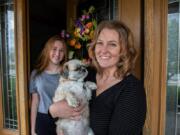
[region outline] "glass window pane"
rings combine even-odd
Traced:
[[[4,0],[0,2],[0,49],[0,66],[2,81],[2,88],[3,112],[4,128],[13,129],[17,129],[17,118],[16,99],[16,76],[15,53],[14,34],[14,13],[12,0]]]
[[[168,7],[168,48],[167,71],[167,91],[166,110],[166,135],[180,135],[180,57],[179,30],[180,26],[179,19],[180,19],[179,14],[179,1],[177,0],[169,0]]]
[[[97,18],[98,22],[102,21],[103,20],[108,20],[117,19],[118,17],[117,10],[118,12],[118,0],[87,0],[83,2],[82,0],[82,2],[77,9],[80,9],[78,12],[79,12],[78,15],[82,13],[81,9],[82,9],[86,9],[87,10],[92,4],[95,7],[96,11]]]

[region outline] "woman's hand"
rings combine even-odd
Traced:
[[[80,118],[80,116],[83,111],[84,111],[84,106],[82,105],[77,106],[79,107],[73,108],[75,107],[70,107],[66,101],[64,100],[60,101],[59,101],[55,103],[54,103],[49,107],[49,111],[52,116],[53,117],[68,118],[75,120],[81,119]]]
[[[38,135],[34,132],[31,132],[31,135]]]

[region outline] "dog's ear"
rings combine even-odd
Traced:
[[[68,62],[66,62],[65,64],[64,62],[63,69],[64,70],[68,70]]]
[[[69,74],[68,63],[65,63],[63,66],[63,70],[62,75],[64,78],[68,79]]]
[[[69,74],[68,70],[64,70],[62,73],[62,77],[66,79],[68,79]]]

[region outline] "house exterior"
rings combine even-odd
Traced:
[[[148,106],[146,122],[144,128],[144,135],[176,135],[180,134],[180,112],[179,105],[180,93],[178,80],[180,80],[179,75],[179,44],[179,1],[173,0],[115,0],[113,4],[108,7],[116,7],[115,13],[110,19],[117,19],[126,23],[130,28],[134,34],[136,47],[139,52],[139,56],[137,60],[135,71],[135,75],[144,82],[144,86],[146,91],[147,101],[147,108]],[[29,15],[31,8],[32,8],[30,4],[31,0],[0,0],[0,94],[0,135],[30,135],[29,112],[30,108],[29,101],[30,97],[28,91],[29,75],[31,71],[31,62],[33,54],[35,50],[31,48],[32,35],[31,30],[31,18]],[[72,24],[74,19],[77,18],[78,4],[88,0],[66,0],[66,17],[65,21],[67,30]],[[35,1],[43,5],[46,1],[39,0]],[[103,0],[110,3],[114,1],[113,0]],[[174,44],[175,48],[170,48]],[[38,10],[42,10],[40,6]],[[105,13],[109,13],[112,11],[108,11]],[[172,61],[173,58],[177,60]]]

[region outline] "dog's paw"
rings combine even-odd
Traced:
[[[70,99],[68,104],[73,107],[77,107],[79,104],[79,102],[74,98],[72,98]]]
[[[66,98],[67,101],[69,106],[75,107],[79,106],[79,102],[72,94],[68,94]]]
[[[97,89],[97,86],[94,82],[88,81],[85,82],[85,87],[89,88],[89,89],[93,90]]]

